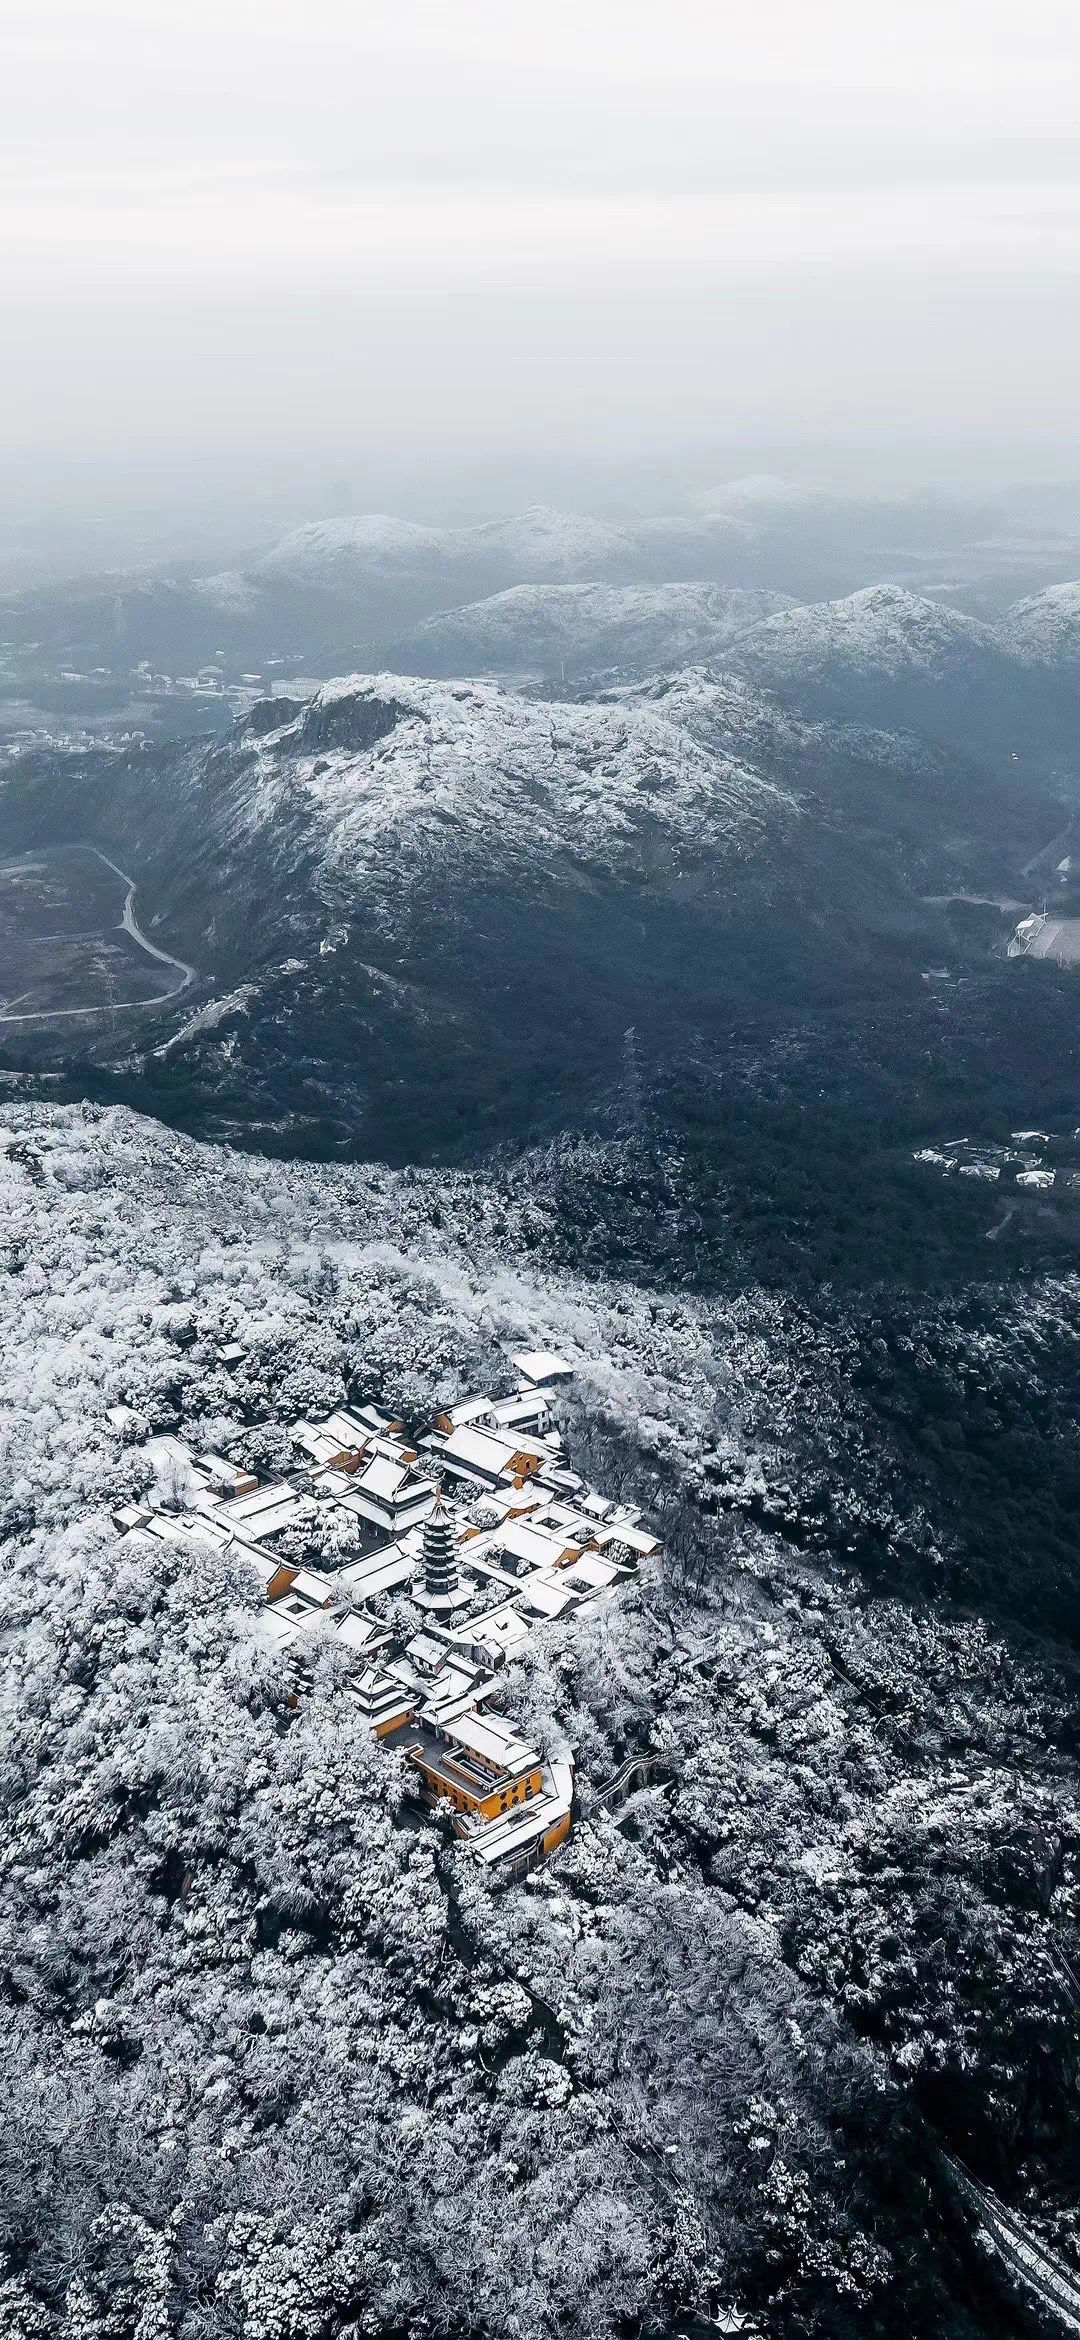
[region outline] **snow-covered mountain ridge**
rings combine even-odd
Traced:
[[[796,605],[769,616],[742,639],[734,663],[763,679],[838,667],[876,668],[887,674],[938,672],[961,660],[996,652],[1000,639],[995,629],[954,609],[895,585],[871,585],[835,601]]]
[[[255,577],[305,579],[324,583],[335,577],[346,583],[349,571],[367,564],[402,564],[443,550],[448,532],[380,513],[300,524],[275,543],[252,567]]]
[[[640,674],[693,661],[719,662],[737,626],[754,614],[747,594],[761,596],[761,617],[791,601],[820,611],[842,608],[852,599],[908,595],[992,617],[998,655],[1039,676],[1076,663],[1045,623],[1068,588],[1054,585],[1042,612],[1018,602],[1015,613],[997,616],[1016,594],[1040,604],[1046,577],[1061,577],[1076,551],[1066,532],[1017,533],[1007,510],[995,531],[990,514],[936,497],[851,498],[768,477],[726,482],[676,510],[561,511],[545,504],[456,524],[384,511],[336,514],[294,525],[270,545],[239,549],[209,573],[188,569],[100,575],[4,596],[4,638],[11,638],[21,693],[35,704],[62,705],[73,674],[109,678],[119,706],[131,677],[147,666],[156,678],[197,676],[208,666],[235,688],[255,677],[324,676],[354,668],[584,675],[613,667]],[[782,635],[770,642],[768,658],[797,666],[825,651],[855,671],[867,608],[854,627],[823,619],[825,643]],[[556,599],[473,610],[517,588],[585,588],[580,609]],[[972,638],[933,643],[924,614],[922,658],[968,655]],[[601,592],[660,593],[655,608],[605,605]],[[151,729],[177,736],[180,725],[154,708]],[[902,664],[914,673],[919,655],[909,639]],[[707,597],[685,626],[695,587]],[[728,608],[708,604],[709,593],[728,593]],[[890,665],[888,644],[876,647],[882,671]]]
[[[691,672],[672,685],[579,704],[531,701],[489,682],[450,684],[386,675],[344,677],[326,685],[309,705],[260,737],[244,732],[210,759],[216,774],[231,773],[229,824],[233,831],[272,832],[286,809],[302,810],[324,872],[357,893],[378,880],[391,855],[398,874],[411,863],[481,854],[502,865],[563,853],[581,860],[629,864],[660,842],[672,853],[741,843],[795,810],[795,797],[722,743],[723,736],[754,729],[755,704],[746,692]]]
[[[551,673],[562,667],[578,674],[613,667],[653,673],[721,658],[735,639],[790,603],[790,597],[760,589],[687,582],[616,587],[599,583],[524,584],[437,616],[416,631],[404,647],[424,671],[467,673],[479,669]]]
[[[451,579],[456,573],[487,569],[504,571],[509,579],[583,578],[602,570],[633,568],[639,523],[622,527],[579,513],[565,513],[539,503],[518,514],[462,527],[430,528],[379,513],[312,522],[291,530],[259,559],[252,574],[266,581],[345,584],[369,564],[396,568],[426,562],[437,564]],[[722,536],[725,525],[706,518],[693,523],[695,535],[706,540]],[[647,523],[653,534],[665,523]]]
[[[1032,664],[1044,666],[1071,665],[1080,660],[1080,580],[1055,585],[1015,603],[1008,611],[1001,630],[1005,640],[1015,655]]]

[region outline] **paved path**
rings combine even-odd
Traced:
[[[658,1780],[671,1785],[675,1767],[670,1757],[658,1752],[648,1751],[627,1759],[613,1778],[595,1791],[597,1802],[609,1810],[615,1808],[637,1789]]]
[[[1028,2222],[1006,2207],[990,2189],[982,2185],[952,2156],[942,2151],[940,2158],[960,2192],[979,2218],[981,2235],[994,2248],[1010,2271],[1069,2332],[1080,2336],[1080,2281],[1073,2269],[1049,2249]]]
[[[99,1005],[48,1011],[0,1012],[0,1024],[63,1020],[90,1017],[104,1018],[115,1011],[161,1005],[182,993],[195,980],[197,969],[150,942],[138,924],[134,908],[136,881],[95,846],[86,845],[81,849],[92,854],[116,875],[128,889],[119,925],[149,957],[176,970],[179,978],[167,991],[134,1000],[105,1000]]]

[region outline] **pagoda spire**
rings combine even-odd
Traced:
[[[457,1540],[455,1517],[439,1491],[433,1507],[423,1527],[422,1550],[423,1583],[414,1595],[425,1607],[438,1613],[449,1614],[460,1601],[457,1558]]]

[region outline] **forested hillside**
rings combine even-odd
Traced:
[[[140,2334],[307,2340],[420,2331],[604,2335],[736,2311],[780,2333],[998,2333],[1012,2327],[935,2154],[939,2140],[1027,2211],[1068,2258],[1074,2129],[1068,1996],[1054,1958],[1077,1922],[1076,1669],[1066,1647],[949,1605],[963,1534],[887,1428],[863,1371],[884,1340],[752,1289],[724,1302],[558,1265],[560,1204],[550,1181],[289,1166],[204,1150],[124,1114],[9,1107],[3,1175],[4,1569],[0,1587],[5,1739],[0,1951],[12,2074],[3,2150],[4,2327],[22,2340]],[[577,1745],[581,1815],[570,1847],[528,1887],[492,1896],[464,1855],[411,1825],[400,1770],[360,1730],[329,1652],[297,1708],[256,1632],[256,1588],[236,1562],[116,1534],[108,1513],[139,1485],[145,1434],[166,1428],[276,1466],[288,1414],[365,1392],[414,1413],[493,1374],[511,1347],[554,1341],[578,1369],[563,1421],[573,1458],[644,1501],[667,1555],[636,1591],[507,1671],[508,1711]],[[1003,1391],[1077,1346],[1080,1295],[1061,1283],[1032,1289],[1023,1314],[987,1289],[952,1370]],[[629,1752],[662,1750],[670,1776],[612,1814],[595,1797]],[[217,1354],[239,1332],[246,1355],[231,1372]]]

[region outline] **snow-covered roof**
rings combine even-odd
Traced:
[[[409,1476],[408,1466],[384,1456],[377,1455],[366,1467],[357,1480],[357,1490],[373,1496],[381,1500],[391,1501],[401,1493]]]
[[[574,1563],[563,1572],[562,1583],[572,1592],[582,1594],[588,1591],[605,1589],[618,1579],[619,1571],[617,1565],[602,1558],[597,1553],[585,1553],[580,1560]]]
[[[530,1639],[530,1628],[515,1601],[507,1601],[498,1608],[470,1621],[467,1627],[462,1629],[462,1637],[504,1657],[517,1655]]]
[[[518,1450],[514,1443],[492,1433],[465,1427],[454,1430],[442,1445],[441,1452],[444,1461],[461,1464],[464,1468],[495,1477],[508,1473],[514,1457]]]
[[[332,1579],[327,1575],[300,1568],[295,1574],[289,1590],[322,1608],[330,1605],[334,1597],[334,1587]]]
[[[467,1713],[444,1726],[444,1734],[449,1742],[477,1756],[479,1760],[496,1769],[517,1772],[538,1764],[539,1758],[535,1748],[514,1729],[513,1725],[498,1715]]]
[[[553,1351],[535,1350],[513,1354],[511,1362],[524,1379],[534,1385],[544,1385],[573,1377],[574,1367]]]
[[[351,1614],[339,1622],[336,1629],[338,1640],[346,1647],[359,1653],[366,1652],[386,1639],[385,1630],[373,1621]]]
[[[565,1572],[560,1572],[559,1576],[538,1571],[525,1580],[522,1587],[522,1606],[545,1618],[556,1619],[574,1604],[574,1593],[566,1588]]]
[[[539,1843],[549,1830],[565,1817],[565,1808],[555,1796],[535,1798],[532,1803],[514,1808],[491,1821],[465,1830],[470,1851],[487,1867],[493,1867],[501,1862],[526,1852]]]
[[[289,1487],[258,1491],[268,1500],[258,1502],[255,1510],[246,1510],[240,1507],[257,1502],[255,1497],[241,1497],[217,1505],[215,1518],[230,1527],[242,1526],[250,1536],[261,1538],[273,1536],[302,1517],[301,1500]]]
[[[336,1572],[334,1582],[354,1602],[362,1603],[380,1593],[406,1585],[415,1574],[416,1560],[395,1543],[363,1560],[347,1565]]]
[[[153,1476],[172,1469],[194,1472],[195,1462],[192,1450],[184,1441],[170,1434],[163,1434],[148,1439],[142,1451]]]
[[[452,1428],[466,1427],[489,1418],[493,1411],[492,1400],[485,1395],[474,1395],[439,1409],[439,1416],[448,1420]]]
[[[624,1520],[609,1521],[596,1531],[595,1540],[599,1549],[604,1552],[610,1544],[621,1544],[638,1557],[648,1556],[661,1551],[660,1540],[646,1530],[640,1529]]]
[[[284,1615],[279,1607],[269,1607],[259,1611],[255,1621],[255,1630],[261,1640],[278,1650],[295,1645],[299,1629],[296,1621]]]
[[[334,1439],[340,1451],[355,1451],[363,1448],[372,1434],[369,1428],[346,1409],[340,1408],[335,1410],[316,1425],[319,1430]]]
[[[116,1405],[106,1409],[106,1418],[112,1427],[121,1433],[138,1426],[139,1416],[131,1407],[124,1405]]]
[[[502,1552],[531,1568],[550,1567],[571,1542],[559,1529],[553,1533],[528,1521],[509,1521],[496,1531],[495,1540],[490,1548],[490,1557],[497,1562]],[[467,1546],[463,1557],[468,1558]]]
[[[285,1482],[275,1482],[230,1499],[223,1507],[223,1515],[231,1523],[242,1521],[250,1523],[257,1519],[260,1515],[277,1508],[284,1502],[296,1503],[294,1492]]]

